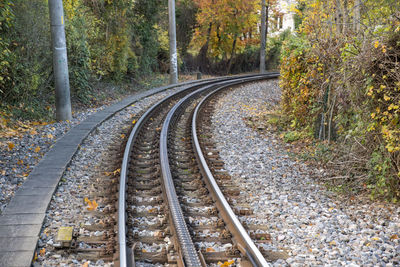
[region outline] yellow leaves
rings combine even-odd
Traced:
[[[395,110],[399,109],[399,105],[396,105],[392,103],[392,104],[389,105],[388,109],[389,111],[394,110]]]
[[[98,205],[96,201],[95,200],[91,201],[86,197],[85,196],[84,200],[87,205],[88,205],[87,210],[89,211],[93,211],[97,209]]]
[[[373,237],[372,240],[377,241],[381,239],[377,237]]]
[[[394,241],[392,240],[395,240],[399,239],[399,236],[396,234],[395,234],[391,236],[390,239],[390,240]]]
[[[15,145],[14,143],[10,142],[8,144],[8,150],[10,151],[14,149]]]
[[[376,48],[380,47],[379,46],[379,41],[377,41],[379,40],[375,41],[374,46]]]
[[[85,262],[82,266],[83,267],[88,267],[89,265],[89,261]]]
[[[149,211],[147,212],[152,213],[156,213],[158,210],[155,208],[151,208],[147,210]]]
[[[40,252],[40,256],[43,256],[41,257],[45,256],[46,249],[44,248],[40,249],[40,250],[39,254]]]
[[[53,139],[55,137],[53,135],[49,133],[48,135],[47,133],[47,138],[49,139]]]
[[[215,252],[215,249],[211,247],[207,247],[209,248],[206,248],[206,252]]]
[[[233,260],[229,260],[231,261],[225,261],[224,263],[218,262],[218,266],[221,267],[227,267],[231,266],[236,262]]]
[[[38,153],[41,149],[38,145],[34,150],[35,153]]]
[[[125,134],[121,134],[120,136],[123,140],[126,136]]]
[[[105,172],[104,174],[108,176],[115,176],[119,174],[120,174],[120,168],[116,169],[115,171],[109,172]]]
[[[376,116],[376,113],[371,113],[371,117],[373,120]]]
[[[367,90],[368,90],[367,94],[368,96],[372,96],[373,94],[374,85],[373,87],[372,85],[368,87]]]
[[[134,120],[132,122],[133,125],[137,123],[136,122],[138,121]]]
[[[34,129],[30,131],[30,135],[35,135],[39,133]]]
[[[18,166],[19,165],[22,165],[23,163],[23,159],[22,161],[21,159],[17,161]]]
[[[116,169],[113,173],[115,175],[121,174],[120,173],[121,169],[120,168]]]
[[[329,244],[329,245],[334,246],[336,245],[336,242],[335,241],[331,241]]]

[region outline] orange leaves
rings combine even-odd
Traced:
[[[233,260],[229,260],[231,261],[225,261],[224,263],[218,262],[218,266],[221,267],[227,267],[231,266],[236,262]]]
[[[35,153],[37,153],[42,149],[38,146],[36,146],[36,148],[34,150]]]
[[[14,149],[15,145],[14,143],[10,142],[8,144],[8,150],[10,151]]]
[[[85,196],[84,200],[87,205],[88,205],[87,210],[89,211],[93,211],[97,209],[98,205],[96,201],[95,200],[91,201],[86,197]]]

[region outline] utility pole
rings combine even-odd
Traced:
[[[53,58],[53,70],[55,82],[56,100],[56,120],[60,121],[72,119],[71,109],[70,90],[68,69],[67,52],[64,25],[64,17],[62,0],[48,0],[49,6],[51,29],[52,44]]]
[[[260,57],[260,73],[264,73],[266,72],[265,67],[266,51],[266,21],[267,17],[266,10],[266,0],[262,0],[261,20],[261,38]]]
[[[170,84],[174,84],[178,83],[178,67],[177,58],[176,37],[176,33],[175,4],[175,0],[169,0],[168,2],[169,14],[169,35],[170,57]]]

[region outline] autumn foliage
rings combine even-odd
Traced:
[[[317,138],[332,141],[337,134],[339,139],[329,147],[334,152],[326,164],[334,170],[333,176],[329,179],[341,186],[345,183],[350,183],[353,191],[368,189],[372,197],[383,196],[396,202],[400,195],[400,126],[399,122],[400,90],[400,2],[392,0],[362,1],[355,0],[343,1],[328,1],[302,0],[297,11],[302,20],[299,33],[288,40],[285,45],[281,68],[283,95],[282,108],[286,119],[292,127],[309,133]]]
[[[260,43],[260,20],[261,0],[194,0],[198,7],[198,12],[196,16],[197,26],[191,44],[192,50],[199,54],[199,61],[198,63],[204,72],[210,72],[210,65],[220,64],[225,73],[231,73],[237,55],[242,55],[254,48],[258,51]],[[276,12],[277,0],[270,0],[268,3],[270,14]]]

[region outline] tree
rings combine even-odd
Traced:
[[[259,18],[260,5],[259,0],[223,0],[219,1],[211,0],[195,0],[199,10],[197,17],[198,26],[195,31],[193,42],[194,47],[200,47],[200,55],[203,57],[209,54],[216,59],[227,60],[227,71],[229,72],[231,68],[233,59],[236,53],[244,48],[246,44],[255,40]]]

